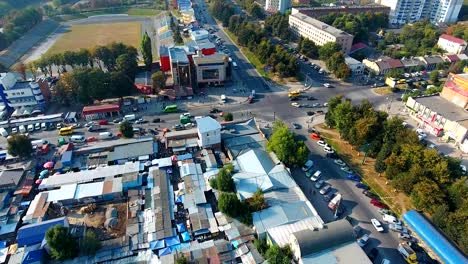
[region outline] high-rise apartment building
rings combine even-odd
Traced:
[[[434,24],[441,23],[452,23],[457,21],[457,18],[464,0],[376,0],[376,3],[390,7],[391,11],[390,10],[389,21],[391,25],[402,25],[408,23],[412,23],[427,18]]]
[[[283,13],[285,13],[291,6],[291,0],[266,0],[265,5],[265,9],[267,12],[274,13],[278,12]]]

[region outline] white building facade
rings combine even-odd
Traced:
[[[431,22],[435,24],[442,23],[452,23],[457,21],[458,15],[463,4],[463,0],[376,0],[375,3],[390,7],[391,11],[390,10],[389,21],[391,25],[403,25],[409,23],[413,23],[426,18],[430,19]]]
[[[219,148],[221,143],[221,126],[214,118],[209,117],[196,118],[198,137],[198,145],[203,148]]]
[[[437,46],[451,54],[460,54],[464,52],[466,50],[467,44],[463,39],[457,38],[453,36],[445,34],[442,34],[439,38],[437,45]]]
[[[346,54],[350,52],[354,36],[343,31],[326,24],[318,20],[301,13],[297,9],[293,8],[290,16],[289,17],[289,26],[292,31],[297,37],[301,36],[310,40],[314,42],[316,45],[321,46],[329,42],[335,42],[339,44],[342,48],[342,52]]]
[[[276,13],[276,12],[285,13],[291,6],[291,1],[289,0],[266,0],[265,5],[265,9],[267,12]]]
[[[363,74],[364,73],[365,65],[361,62],[351,57],[347,56],[345,56],[345,63],[349,68],[350,69],[353,76],[358,76]]]
[[[16,77],[13,73],[2,73],[0,76],[0,99],[2,104],[15,109],[26,106],[30,106],[34,107],[36,106],[45,107],[45,101],[38,83],[30,81],[18,81]]]

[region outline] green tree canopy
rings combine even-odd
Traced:
[[[219,171],[217,175],[210,183],[212,185],[211,187],[219,190],[225,192],[233,192],[235,191],[235,187],[234,182],[232,178],[232,173],[235,167],[231,164],[227,164],[221,169]]]
[[[165,72],[159,71],[154,73],[153,73],[151,77],[152,81],[152,86],[155,92],[164,89],[166,84],[166,77],[164,73]]]
[[[224,121],[233,121],[234,117],[233,119],[233,114],[229,112],[225,112],[227,113],[224,113],[223,117]]]
[[[143,59],[146,69],[149,70],[151,69],[152,59],[153,61],[152,49],[151,40],[146,31],[142,38],[140,45],[140,49]]]
[[[218,202],[218,207],[221,212],[231,217],[237,217],[242,214],[244,213],[242,204],[235,193],[230,193],[222,192],[219,197]]]
[[[329,58],[334,54],[341,51],[341,47],[338,43],[334,42],[328,42],[319,48],[318,52],[320,60],[326,61]]]
[[[87,230],[85,234],[84,238],[81,244],[81,252],[87,255],[93,255],[97,252],[96,251],[100,249],[101,245],[101,243],[97,236],[95,232],[91,230]]]
[[[78,253],[77,247],[78,249],[77,241],[69,234],[69,229],[61,225],[56,225],[47,230],[45,238],[46,238],[47,243],[51,250],[51,258],[58,260],[64,260],[74,258]]]
[[[31,140],[25,135],[19,134],[15,134],[10,136],[7,140],[7,150],[9,154],[13,156],[17,156],[21,158],[29,158],[31,155],[33,151],[33,146],[32,148]]]
[[[134,135],[133,131],[133,127],[131,123],[127,121],[123,121],[119,126],[119,129],[123,136],[123,137],[128,138],[132,138]]]

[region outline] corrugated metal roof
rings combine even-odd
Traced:
[[[59,188],[61,189],[59,189],[48,191],[47,202],[55,202],[74,199],[75,194],[77,189],[77,184],[70,184],[68,185],[64,185]],[[57,175],[56,176],[52,176],[52,177],[56,177]]]
[[[137,142],[121,146],[115,146],[112,152],[111,150],[108,154],[107,160],[110,161],[120,160],[124,159],[133,158],[146,155],[150,155],[154,154],[155,151],[153,147],[153,141],[146,141],[142,142]]]
[[[60,218],[54,219],[24,226],[19,229],[17,233],[17,242],[20,247],[27,245],[32,245],[36,244],[41,243],[44,238],[46,233],[49,228],[57,225],[68,226],[68,222],[66,217],[62,217]]]
[[[368,264],[372,264],[369,258],[361,247],[355,242],[351,242],[336,248],[330,250],[326,250],[318,253],[312,254],[306,256],[301,259],[303,264],[320,264],[325,263],[346,264],[351,263]]]
[[[149,175],[153,177],[155,182],[154,187],[151,192],[153,201],[152,202],[152,208],[154,212],[155,218],[154,220],[156,237],[157,239],[161,239],[174,236],[176,231],[172,227],[172,222],[173,217],[172,213],[174,202],[174,196],[170,194],[170,188],[172,188],[168,180],[165,172],[155,167],[150,167],[149,171]]]
[[[311,230],[321,228],[323,227],[323,222],[321,218],[317,216],[313,216],[299,221],[294,223],[279,226],[268,229],[268,235],[271,241],[278,246],[283,247],[289,244],[290,235],[295,232],[299,232],[305,230]]]
[[[80,199],[88,197],[98,196],[103,194],[103,192],[104,182],[93,182],[95,183],[82,184],[78,185],[75,197],[75,199]]]
[[[214,119],[210,117],[203,117],[201,118],[197,118],[196,120],[198,132],[203,133],[204,133],[217,130],[221,130],[221,126],[219,122],[218,122]]]

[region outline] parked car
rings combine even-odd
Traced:
[[[176,124],[178,125],[174,125],[173,128],[173,129],[177,131],[184,130],[184,127],[182,125]]]
[[[364,247],[368,242],[370,237],[368,236],[370,235],[366,234],[364,235],[357,240],[357,242],[360,247]]]
[[[305,113],[309,116],[312,116],[316,113],[312,111],[308,111]]]
[[[329,88],[333,88],[333,85],[332,85],[328,83],[324,83],[324,85],[323,83],[324,87]]]
[[[85,127],[89,127],[94,125],[97,124],[93,121],[89,121],[91,122],[87,122],[85,125]]]
[[[317,140],[317,144],[320,145],[318,146],[325,147],[329,145],[325,142],[326,141],[320,140],[318,142]]]
[[[322,149],[327,153],[334,153],[334,151],[330,146],[326,146]]]
[[[307,160],[307,162],[303,165],[302,169],[304,172],[308,171],[313,167],[314,163],[312,160]]]
[[[217,113],[222,112],[220,110],[216,108],[212,108],[210,111],[210,113]]]
[[[324,187],[321,188],[319,192],[320,194],[324,195],[328,193],[331,189],[331,185],[329,184],[325,184]]]
[[[17,127],[13,127],[11,131],[11,134],[14,134],[18,133],[18,128]]]
[[[330,191],[326,194],[323,196],[323,198],[325,202],[330,202],[335,196],[337,192],[338,191],[334,189],[330,189]]]
[[[363,192],[363,194],[371,199],[376,200],[380,200],[380,197],[377,195],[373,193],[369,190],[363,190],[362,194]]]
[[[315,186],[316,189],[319,189],[324,185],[325,181],[324,180],[320,180],[316,182],[314,186]]]
[[[310,136],[313,140],[321,140],[321,137],[316,133],[311,133]]]
[[[340,168],[341,170],[346,172],[349,173],[353,173],[353,172],[349,167],[345,166]]]
[[[347,176],[347,178],[353,181],[360,182],[361,180],[362,179],[358,176],[352,173],[349,173]]]
[[[379,209],[378,212],[383,215],[386,214],[390,214],[391,213],[390,210],[386,209]]]
[[[298,103],[296,102],[293,102],[292,104],[291,102],[291,106],[299,108],[302,106]]]
[[[375,229],[379,232],[383,232],[384,230],[383,226],[381,224],[377,219],[373,218],[372,220],[371,218],[371,222]]]
[[[334,163],[340,166],[345,166],[346,164],[340,159],[336,159],[335,158]]]
[[[387,205],[383,204],[380,200],[373,199],[369,202],[373,205],[379,208],[388,208]]]
[[[108,121],[106,120],[101,120],[97,123],[100,125],[108,125]]]
[[[310,179],[314,182],[318,180],[321,176],[322,172],[321,174],[321,171],[317,170],[311,177]]]
[[[358,188],[366,190],[369,190],[369,187],[366,185],[362,183],[358,182],[355,186]]]
[[[295,129],[299,129],[302,127],[297,123],[292,123],[292,125],[294,128]]]
[[[154,123],[158,123],[161,122],[161,119],[159,118],[155,118],[151,121]]]
[[[307,100],[311,101],[316,100],[318,99],[312,96],[308,96],[307,99]]]
[[[405,227],[401,225],[397,224],[389,224],[388,226],[391,231],[397,232],[405,234],[409,234],[409,230]]]
[[[406,233],[399,233],[398,236],[399,239],[405,241],[411,242],[415,242],[415,239],[410,235]]]

